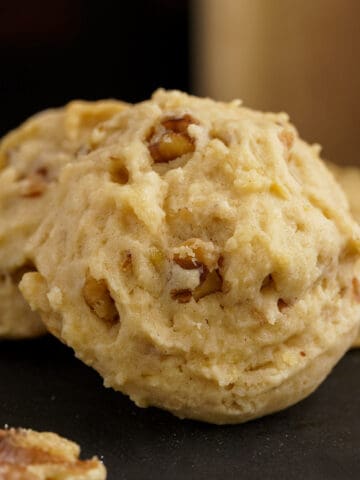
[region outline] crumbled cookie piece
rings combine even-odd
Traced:
[[[61,437],[54,433],[46,432],[37,432],[27,429],[16,429],[12,428],[7,430],[0,430],[0,479],[5,480],[106,480],[106,470],[103,464],[95,457],[90,460],[79,460],[80,449],[77,444]]]

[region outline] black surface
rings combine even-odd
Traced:
[[[318,391],[301,403],[278,414],[242,425],[221,427],[189,421],[181,421],[167,413],[154,409],[138,409],[125,396],[103,387],[101,379],[95,372],[73,357],[72,351],[49,337],[38,340],[23,342],[0,342],[0,425],[31,427],[40,430],[51,430],[75,440],[82,446],[83,456],[102,455],[109,472],[108,480],[131,479],[264,479],[360,479],[360,380],[360,351],[350,351]]]

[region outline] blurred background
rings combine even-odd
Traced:
[[[132,102],[146,99],[157,86],[179,89],[220,99],[242,98],[245,105],[264,110],[287,111],[303,137],[308,141],[322,144],[324,157],[339,163],[360,164],[357,151],[357,138],[360,120],[360,69],[358,60],[360,45],[360,2],[356,0],[202,0],[134,0],[129,1],[41,0],[0,2],[0,51],[1,55],[0,100],[1,104],[0,135],[4,133],[38,110],[61,105],[74,98],[95,99],[113,97]]]
[[[189,2],[182,0],[132,0],[128,1],[50,0],[12,0],[0,2],[0,31],[1,73],[0,78],[1,134],[14,127],[32,113],[51,106],[59,106],[75,98],[92,100],[111,97],[133,102],[145,99],[159,86],[189,90]]]

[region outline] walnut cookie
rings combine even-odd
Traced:
[[[343,189],[346,195],[349,202],[351,212],[356,221],[360,224],[360,169],[356,167],[341,167],[327,162],[327,165],[334,174],[336,179],[340,185]],[[360,347],[360,332],[352,346],[354,347]],[[360,298],[360,289],[359,287],[358,292]]]
[[[27,429],[13,429],[0,430],[0,479],[5,480],[106,480],[106,470],[102,462],[95,457],[90,460],[79,460],[80,449],[77,444],[50,432],[38,432]]]
[[[85,152],[87,148],[86,138],[96,124],[107,119],[125,107],[121,102],[108,100],[95,102],[75,101],[62,108],[45,111],[33,116],[21,126],[4,137],[0,143],[0,338],[23,338],[37,336],[46,331],[38,315],[31,311],[17,288],[23,273],[34,268],[24,254],[24,246],[28,238],[39,224],[49,205],[56,185],[58,173],[63,165],[73,160],[75,156]]]
[[[303,143],[285,114],[261,113],[244,108],[236,101],[227,104],[189,96],[180,92],[158,90],[149,101],[134,105],[93,130],[91,137],[92,152],[62,169],[53,206],[28,244],[27,254],[38,271],[25,274],[19,287],[32,307],[39,312],[50,331],[75,350],[76,355],[103,375],[105,385],[124,392],[141,407],[156,406],[170,411],[176,415],[216,423],[238,423],[285,408],[312,393],[351,344],[359,328],[360,306],[357,290],[360,277],[355,265],[360,249],[359,228],[350,215],[345,196],[319,157],[319,147]]]

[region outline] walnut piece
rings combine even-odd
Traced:
[[[278,135],[278,137],[287,149],[290,149],[294,143],[295,137],[294,133],[290,130],[286,129],[283,129]]]
[[[185,270],[190,270],[199,269],[200,281],[198,286],[192,290],[189,289],[176,291],[175,295],[173,290],[171,293],[172,298],[179,301],[178,296],[181,298],[181,303],[187,303],[192,297],[197,301],[210,294],[223,291],[223,279],[220,270],[224,264],[224,259],[222,255],[219,255],[218,249],[210,242],[205,242],[199,239],[189,239],[177,248],[173,256],[173,261],[178,265]]]
[[[352,280],[353,293],[354,297],[357,302],[360,302],[360,283],[358,279],[359,278],[354,277]]]
[[[211,242],[206,242],[198,238],[190,238],[184,242],[181,246],[176,248],[173,259],[178,265],[185,269],[191,269],[198,268],[202,265],[205,265],[210,270],[220,267],[223,261],[223,257],[219,253],[219,249]]]
[[[277,304],[278,310],[282,313],[284,310],[285,309],[290,305],[281,298],[279,298]]]
[[[47,187],[47,182],[46,178],[48,173],[46,167],[39,167],[36,171],[31,173],[24,179],[22,183],[23,185],[21,197],[28,197],[32,198],[37,197],[43,194]]]
[[[210,272],[205,268],[200,277],[200,282],[199,286],[194,289],[193,294],[194,299],[197,301],[206,296],[214,293],[222,291],[223,280],[221,275],[218,269],[214,270]]]
[[[196,120],[188,114],[183,115],[185,116],[180,117],[176,117],[165,119],[162,123],[162,124],[165,129],[173,131],[175,133],[187,133],[188,126],[191,124],[198,124],[198,121]]]
[[[181,257],[179,253],[175,253],[173,258],[174,262],[180,266],[182,268],[186,270],[190,270],[200,268],[202,264],[196,260],[196,257],[188,256]]]
[[[199,123],[187,114],[181,117],[169,118],[162,121],[159,127],[155,128],[148,139],[148,147],[151,155],[155,163],[166,163],[188,153],[195,151],[195,146],[194,139],[188,135],[188,126],[191,124],[195,124]]]
[[[192,291],[189,289],[174,289],[170,292],[172,300],[175,300],[180,303],[189,303],[192,297]]]
[[[112,325],[119,322],[120,318],[113,299],[109,291],[106,281],[102,279],[101,280],[97,280],[90,276],[87,276],[82,292],[86,303],[98,318]]]
[[[121,268],[124,272],[128,272],[132,270],[132,255],[130,251],[125,251],[123,255],[122,261],[121,264]]]

